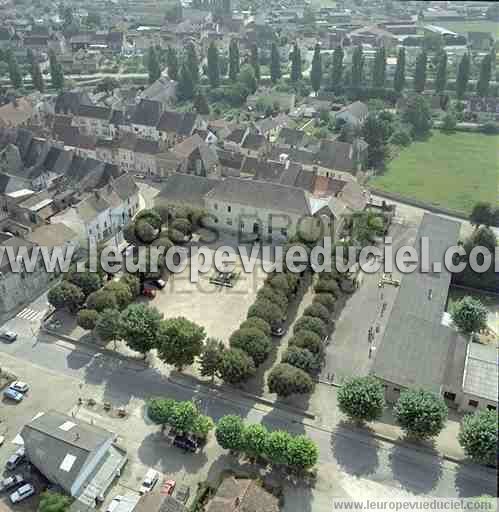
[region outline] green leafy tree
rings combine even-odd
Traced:
[[[114,294],[116,298],[117,304],[119,309],[123,309],[129,305],[132,301],[134,297],[133,296],[129,286],[125,283],[118,281],[110,281],[103,289]]]
[[[248,91],[248,94],[254,94],[257,89],[257,83],[253,67],[248,64],[247,65],[243,65],[240,71],[239,77],[239,81],[244,88]]]
[[[69,497],[59,493],[51,491],[46,491],[41,494],[41,498],[38,507],[37,512],[67,512],[70,510],[71,502],[72,502]]]
[[[91,309],[83,309],[78,312],[77,319],[77,324],[84,329],[88,330],[92,330],[95,328],[97,321],[99,317],[99,313],[95,310]]]
[[[300,435],[298,436],[294,436],[289,440],[287,448],[287,463],[290,468],[299,471],[305,471],[315,466],[318,460],[319,452],[315,443],[305,435]]]
[[[488,53],[482,60],[480,65],[480,69],[479,78],[477,84],[477,95],[483,97],[487,97],[489,94],[491,75],[492,77],[492,54]]]
[[[358,45],[354,50],[352,56],[351,79],[351,84],[353,88],[358,88],[362,87],[363,77],[364,59],[362,47]]]
[[[169,422],[169,425],[178,431],[185,433],[191,432],[200,413],[196,405],[191,401],[182,401],[174,404]]]
[[[294,276],[294,274],[275,274],[270,276],[267,282],[273,290],[282,294],[286,297],[288,297],[292,294],[292,290],[293,284],[289,279],[288,281],[288,276]]]
[[[186,54],[185,64],[190,74],[191,79],[195,87],[199,82],[199,61],[196,50],[193,44],[191,43],[187,45]],[[194,97],[192,93],[191,98]]]
[[[20,67],[14,54],[10,49],[7,56],[8,68],[9,77],[13,88],[18,89],[22,88],[23,84],[23,78]]]
[[[105,309],[110,308],[118,308],[118,304],[117,299],[113,292],[109,290],[103,288],[90,294],[87,299],[86,304],[88,308],[94,309],[100,313]]]
[[[242,436],[242,449],[250,458],[256,458],[264,454],[268,435],[267,429],[262,424],[251,424],[244,428]]]
[[[166,53],[166,61],[168,77],[172,80],[178,81],[178,70],[179,66],[177,53],[175,49],[169,46]]]
[[[161,323],[158,335],[158,354],[160,359],[167,364],[174,365],[180,372],[186,366],[192,365],[196,357],[201,354],[203,348],[203,344],[206,334],[204,328],[183,317],[178,317],[165,320]]]
[[[255,328],[259,330],[265,334],[265,335],[270,336],[271,334],[271,327],[269,323],[262,319],[257,317],[252,317],[242,322],[239,328],[241,329]]]
[[[208,416],[203,415],[199,414],[195,419],[191,428],[191,433],[197,437],[202,439],[206,439],[209,433],[215,426],[213,420]]]
[[[137,298],[140,294],[140,280],[137,276],[130,274],[125,274],[120,278],[120,282],[126,285],[129,289],[133,299]]]
[[[223,342],[215,338],[208,338],[206,341],[200,356],[200,372],[203,377],[211,377],[212,383],[217,374],[220,366],[223,353],[225,349]]]
[[[322,68],[322,60],[320,50],[320,45],[316,44],[313,57],[311,70],[310,77],[312,88],[315,92],[317,94],[321,86],[323,69]]]
[[[261,77],[259,56],[258,47],[255,43],[251,46],[250,63],[253,68],[256,81],[259,81]]]
[[[66,279],[71,283],[79,287],[86,297],[87,296],[96,291],[100,289],[102,285],[102,280],[99,274],[95,272],[91,272],[87,271],[81,272],[72,271],[67,274]]]
[[[451,316],[454,323],[459,330],[466,335],[479,332],[487,326],[488,310],[479,300],[469,296],[467,296],[454,303],[451,307]]]
[[[288,305],[288,301],[287,297],[278,290],[269,285],[265,285],[257,292],[257,298],[267,300],[274,303],[278,305],[281,310],[283,311],[287,310]]]
[[[287,452],[288,454],[288,447],[291,441],[292,437],[290,433],[286,431],[281,431],[277,430],[269,433],[266,439],[265,448],[265,453],[272,465],[285,465],[288,461]]]
[[[390,143],[399,146],[406,147],[410,145],[412,141],[411,133],[406,128],[402,128],[395,131],[390,138]]]
[[[177,97],[180,101],[189,101],[194,98],[195,90],[195,85],[191,74],[189,69],[187,65],[183,64],[180,71],[179,78],[176,91]]]
[[[291,66],[290,77],[291,81],[296,83],[302,79],[302,70],[301,53],[298,45],[295,41],[290,57],[291,62]]]
[[[295,334],[300,331],[304,330],[306,331],[310,331],[322,337],[326,336],[327,332],[327,326],[323,321],[316,317],[303,316],[294,324],[293,331]]]
[[[489,465],[497,465],[497,448],[498,440],[497,417],[497,412],[490,410],[483,410],[465,416],[462,422],[458,440],[466,455],[476,462]]]
[[[342,47],[339,47],[334,50],[333,55],[331,68],[330,83],[331,90],[333,90],[335,94],[340,94],[343,89],[343,67],[344,51]]]
[[[424,137],[429,133],[432,125],[431,116],[431,110],[429,105],[425,98],[421,95],[416,94],[409,97],[402,116],[403,122],[411,126],[413,135],[417,137]]]
[[[238,44],[236,39],[231,39],[229,46],[229,78],[234,82],[236,81],[239,75],[240,69],[240,57]]]
[[[381,417],[385,404],[383,387],[380,381],[374,377],[369,376],[365,377],[357,377],[347,380],[338,391],[338,405],[341,411],[352,419],[357,422],[374,421]]]
[[[404,90],[406,81],[406,59],[405,48],[400,48],[397,56],[397,60],[395,72],[394,77],[394,90],[399,93],[400,93]]]
[[[149,83],[153,83],[157,81],[161,76],[161,69],[159,60],[155,47],[151,46],[148,51],[147,64],[149,79]]]
[[[279,51],[276,44],[272,42],[271,53],[271,59],[270,68],[271,80],[274,84],[281,79],[282,75]]]
[[[445,426],[448,414],[448,409],[443,399],[439,396],[431,392],[421,389],[409,389],[402,392],[393,410],[396,420],[404,432],[409,436],[420,439],[425,439],[437,436]]]
[[[278,305],[271,302],[265,299],[258,299],[249,309],[247,314],[248,318],[255,317],[261,318],[267,322],[272,325],[274,323],[284,320],[285,314]]]
[[[121,322],[120,311],[115,308],[106,308],[100,313],[95,326],[95,331],[102,341],[106,342],[115,341],[120,338],[121,330]]]
[[[441,94],[445,91],[447,84],[447,78],[448,70],[447,72],[448,57],[446,52],[442,51],[438,59],[437,69],[436,73],[435,84],[435,89],[437,93]]]
[[[456,80],[456,95],[459,100],[463,99],[466,93],[468,86],[470,75],[470,57],[468,53],[466,53],[462,57],[458,67],[457,75]]]
[[[148,400],[147,405],[147,414],[150,419],[155,423],[159,425],[169,425],[173,416],[173,412],[177,402],[172,399],[155,398]]]
[[[55,52],[51,50],[49,53],[49,65],[51,80],[52,87],[58,90],[62,90],[64,87],[65,79],[62,66],[58,60]]]
[[[480,201],[475,204],[472,210],[470,217],[470,222],[478,228],[480,225],[484,225],[488,226],[492,223],[493,217],[493,210],[491,204],[487,202]]]
[[[385,138],[384,123],[376,113],[371,113],[368,116],[362,128],[362,136],[368,144],[368,148],[367,163],[370,168],[382,168],[388,155],[387,141]]]
[[[215,436],[218,443],[222,448],[232,451],[240,451],[243,447],[243,436],[245,428],[241,417],[234,415],[228,415],[222,417],[217,423],[215,431]]]
[[[386,51],[384,47],[380,47],[376,52],[375,56],[373,74],[373,87],[378,88],[382,88],[385,86],[386,78]]]
[[[158,334],[161,324],[162,314],[155,308],[142,304],[131,304],[121,313],[121,335],[123,339],[131,349],[144,354],[157,347],[158,341]]]
[[[271,339],[263,332],[256,328],[248,328],[246,329],[239,329],[232,334],[229,341],[231,347],[243,350],[253,359],[256,367],[262,364],[268,356],[272,347]]]
[[[292,366],[300,369],[308,373],[311,373],[319,369],[320,361],[316,354],[313,353],[307,349],[294,346],[289,346],[283,355],[281,362],[286,363]]]
[[[30,65],[30,72],[34,89],[35,89],[43,93],[45,90],[45,86],[39,63],[38,63],[37,59],[32,50],[28,50],[28,61]]]
[[[220,363],[219,372],[220,378],[226,382],[232,384],[238,384],[243,382],[255,375],[255,366],[251,357],[245,352],[239,349],[232,348],[223,352]]]
[[[214,41],[212,41],[208,49],[207,58],[207,72],[209,80],[211,87],[215,88],[219,86],[220,82],[219,56],[217,47]]]
[[[320,304],[327,308],[329,312],[333,312],[335,307],[336,299],[335,295],[330,293],[318,293],[314,295],[313,302],[315,304]]]
[[[331,320],[331,315],[329,311],[326,307],[319,303],[315,303],[307,307],[304,311],[304,316],[316,317],[322,320],[323,322],[327,323]]]
[[[85,297],[81,289],[77,286],[65,280],[59,284],[52,288],[48,293],[48,301],[54,308],[59,309],[66,308],[69,312],[74,312],[85,302]]]
[[[308,374],[302,370],[286,363],[280,363],[273,368],[269,375],[267,382],[269,391],[282,397],[286,397],[295,394],[306,394],[312,392],[314,385],[312,380]]]
[[[320,354],[322,351],[322,339],[320,335],[315,332],[308,330],[303,329],[295,332],[293,336],[289,339],[289,345],[307,349],[308,350],[315,354]]]
[[[427,55],[426,51],[422,50],[418,55],[416,59],[414,78],[414,91],[417,93],[421,93],[425,90],[427,75]]]

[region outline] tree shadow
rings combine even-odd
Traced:
[[[484,495],[497,496],[497,474],[493,469],[471,463],[460,464],[455,476],[455,487],[460,498],[465,498]]]

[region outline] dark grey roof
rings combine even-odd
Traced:
[[[279,143],[291,146],[299,146],[302,142],[306,132],[299,130],[285,127],[280,130],[278,139]]]
[[[22,159],[24,159],[30,147],[31,143],[33,139],[33,135],[31,131],[21,128],[17,130],[16,144],[19,149],[20,154]]]
[[[78,116],[82,117],[86,117],[96,119],[104,120],[108,121],[111,116],[111,109],[105,107],[89,105],[80,105],[78,111]]]
[[[172,132],[180,136],[190,136],[196,123],[197,114],[189,112],[184,113],[173,111],[167,111],[162,114],[157,127],[159,131]]]
[[[357,101],[349,105],[348,105],[336,115],[347,113],[358,119],[364,118],[368,113],[368,108],[366,104],[359,101]]]
[[[403,275],[400,287],[381,342],[376,351],[376,356],[371,372],[375,375],[400,387],[421,387],[438,393],[445,378],[445,371],[458,333],[441,324],[451,279],[451,275],[443,266],[443,256],[446,249],[457,244],[461,224],[435,215],[425,214],[419,228],[414,245],[419,255],[421,251],[421,237],[428,237],[430,251],[429,256],[430,268],[434,262],[442,262],[442,272],[438,274],[434,273],[423,273],[418,269],[412,273]]]
[[[161,103],[156,101],[150,100],[142,100],[136,108],[133,114],[131,122],[134,124],[137,124],[145,126],[157,126],[161,115],[162,108]]]
[[[217,200],[251,206],[257,208],[263,208],[303,215],[311,214],[308,201],[304,191],[297,188],[264,181],[253,180],[234,178],[227,178],[218,182],[214,188],[206,195],[207,198]]]
[[[139,190],[133,178],[130,174],[126,173],[116,179],[112,181],[112,185],[114,189],[118,195],[123,201],[131,197],[135,194],[137,194]]]
[[[142,139],[137,139],[135,146],[135,152],[140,153],[146,154],[153,155],[160,153],[159,142],[150,140]]]
[[[168,177],[164,182],[162,190],[156,197],[154,201],[156,206],[162,205],[174,202],[200,206],[203,205],[205,195],[217,184],[219,180],[202,177],[193,175],[176,173]]]
[[[265,136],[257,134],[249,133],[244,140],[242,147],[246,149],[258,150],[259,149],[266,144],[267,140],[266,140]]]
[[[57,98],[55,106],[55,110],[56,114],[63,113],[76,115],[81,105],[92,105],[92,101],[86,92],[79,91],[62,92]]]
[[[338,141],[322,140],[318,154],[316,156],[316,163],[326,168],[347,172],[355,170],[356,166],[356,154],[355,147],[351,144]]]
[[[246,132],[246,128],[235,128],[225,139],[225,141],[233,142],[237,144],[241,144],[243,140],[244,136]]]

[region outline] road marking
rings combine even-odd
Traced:
[[[35,321],[40,319],[44,316],[45,312],[41,311],[36,311],[30,308],[25,308],[15,316],[18,318],[23,319],[29,321]]]

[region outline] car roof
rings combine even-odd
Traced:
[[[147,479],[151,479],[157,476],[158,475],[158,471],[155,470],[151,468],[151,469],[148,470],[145,477],[145,481]]]

